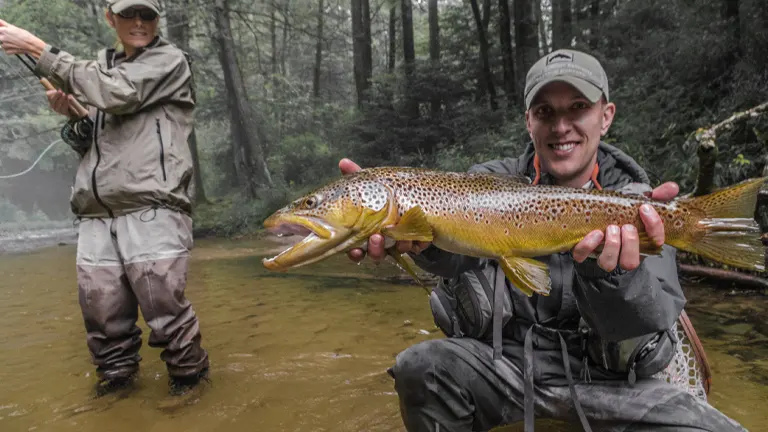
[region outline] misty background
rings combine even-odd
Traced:
[[[191,55],[198,101],[195,132],[190,141],[198,165],[195,234],[234,235],[254,232],[269,213],[296,196],[338,175],[337,160],[348,156],[363,166],[400,165],[464,170],[474,163],[519,153],[529,139],[525,130],[522,97],[525,73],[540,56],[561,46],[584,50],[601,59],[607,71],[617,115],[606,141],[621,147],[647,169],[655,185],[670,180],[679,182],[684,193],[694,189],[699,168],[693,133],[768,100],[768,2],[759,0],[314,0],[164,0],[161,33]],[[58,138],[64,119],[49,110],[42,85],[14,56],[0,55],[0,225],[71,223],[68,196],[79,157],[60,141],[27,173],[18,177]],[[104,18],[105,1],[97,0],[0,0],[0,18],[36,34],[47,42],[84,59],[94,59],[97,51],[117,41]],[[714,185],[729,184],[762,174],[766,166],[768,120],[757,114],[718,131]]]

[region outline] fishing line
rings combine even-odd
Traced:
[[[46,153],[58,143],[63,141],[62,139],[58,139],[53,142],[42,152],[31,166],[25,170],[19,173],[5,176],[0,176],[0,179],[9,179],[21,176],[31,171],[39,162]]]
[[[15,54],[15,55],[33,75],[40,79],[41,83],[49,90],[53,88],[48,81],[37,74],[35,70],[36,61],[32,56],[25,52],[23,57],[19,54]],[[48,146],[38,157],[29,168],[19,173],[4,176],[0,176],[0,180],[9,179],[19,177],[28,173],[35,168],[45,154],[58,143],[63,141],[62,139],[58,139],[49,144]],[[32,86],[25,76],[19,72],[16,68],[11,67],[27,86],[28,88],[32,89]],[[81,105],[76,104],[76,110],[82,113],[84,110]],[[10,63],[7,56],[4,56],[6,64],[10,65]],[[83,112],[87,116],[87,111]],[[85,119],[90,120],[88,117]],[[25,100],[24,102],[28,104]]]

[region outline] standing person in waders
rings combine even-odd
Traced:
[[[394,379],[404,423],[408,432],[456,432],[487,431],[498,426],[524,422],[526,432],[533,431],[535,417],[563,420],[574,425],[574,430],[623,432],[636,431],[744,431],[742,427],[707,403],[704,388],[708,379],[690,385],[688,351],[683,350],[684,332],[696,347],[697,339],[684,313],[685,298],[678,280],[674,249],[664,244],[661,256],[640,257],[638,232],[631,224],[593,231],[570,252],[541,257],[549,266],[552,280],[551,295],[528,297],[512,285],[494,260],[472,258],[443,251],[428,243],[399,242],[398,249],[409,254],[422,269],[441,277],[429,300],[435,321],[448,338],[421,342],[400,353],[389,372]],[[670,200],[679,192],[676,184],[669,182],[651,190],[647,174],[630,156],[600,140],[610,128],[617,107],[610,100],[607,76],[598,60],[583,52],[560,49],[538,60],[527,74],[525,89],[525,122],[532,141],[519,157],[494,160],[472,166],[469,171],[528,176],[534,183],[650,194],[656,200]],[[660,245],[664,243],[664,226],[651,206],[642,206],[640,216],[649,235]],[[368,241],[367,255],[378,262],[385,257],[383,237],[374,234]],[[338,164],[344,174],[361,168],[345,158]],[[367,254],[361,248],[348,252],[351,259],[359,262]]]
[[[139,307],[151,331],[148,341],[149,346],[163,348],[161,356],[167,367],[171,395],[181,395],[196,387],[208,375],[209,357],[201,345],[201,333],[195,312],[184,294],[188,269],[189,253],[193,245],[191,216],[194,192],[192,159],[187,140],[192,127],[195,102],[191,68],[185,53],[158,35],[160,6],[158,0],[110,0],[104,17],[114,30],[122,48],[101,50],[97,60],[81,60],[16,26],[0,20],[0,43],[7,54],[29,55],[36,60],[35,72],[59,89],[47,92],[51,109],[69,118],[61,137],[81,155],[70,200],[72,211],[80,221],[76,263],[80,305],[87,334],[85,338],[100,379],[95,389],[98,396],[120,389],[130,389],[138,373],[142,341],[140,328],[136,325]],[[71,107],[75,99],[89,108],[88,118],[78,118]]]

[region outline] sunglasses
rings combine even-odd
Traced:
[[[134,19],[138,15],[142,21],[154,21],[159,15],[150,9],[141,9],[129,8],[119,13],[115,14],[122,18],[127,19]]]

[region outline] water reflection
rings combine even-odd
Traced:
[[[68,246],[0,258],[0,337],[4,342],[0,355],[0,431],[109,431],[163,430],[208,431],[403,431],[391,378],[385,373],[399,351],[419,341],[442,336],[434,327],[424,292],[417,286],[372,278],[398,274],[392,264],[356,266],[341,258],[286,274],[269,273],[261,267],[260,256],[273,252],[279,245],[265,241],[197,241],[187,292],[201,318],[204,345],[211,353],[212,383],[200,399],[190,400],[188,405],[168,405],[165,367],[159,359],[159,350],[144,345],[139,387],[130,397],[90,400],[94,376],[87,352],[77,298],[74,265],[74,247]],[[758,430],[768,417],[762,409],[768,396],[765,300],[761,298],[726,298],[722,292],[701,289],[689,290],[689,312],[705,344],[715,374],[711,402],[752,430]],[[139,325],[147,336],[148,328],[140,320]],[[554,425],[550,430],[568,430]]]

